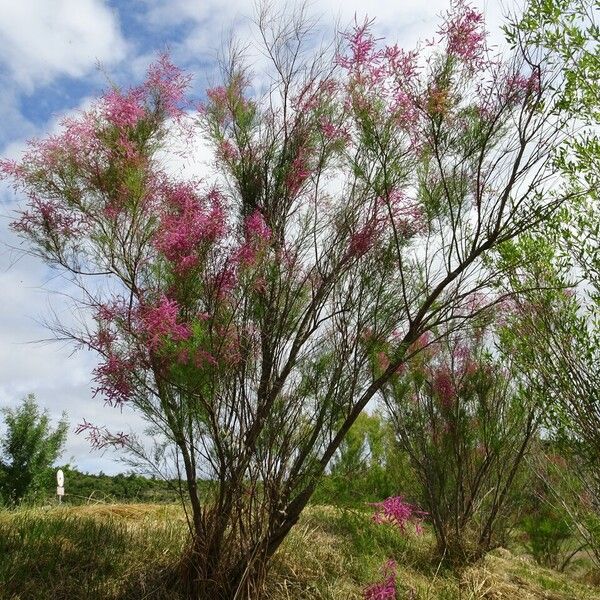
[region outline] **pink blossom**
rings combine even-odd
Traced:
[[[390,364],[390,360],[386,352],[381,351],[376,354],[377,368],[382,372],[386,371]]]
[[[165,185],[165,197],[167,209],[162,215],[160,227],[156,233],[154,241],[155,246],[169,261],[173,262],[180,272],[185,272],[196,266],[198,259],[198,254],[203,244],[209,244],[213,243],[222,237],[226,232],[225,214],[219,194],[213,191],[204,198],[199,197],[192,185],[188,183],[173,185]]]
[[[111,124],[120,129],[131,128],[135,127],[140,120],[145,116],[145,109],[143,105],[143,94],[140,88],[131,90],[127,93],[123,93],[116,89],[109,92],[103,97],[103,112],[105,117]]]
[[[27,175],[24,166],[20,163],[14,160],[4,159],[0,159],[0,179],[7,178],[20,179]]]
[[[396,45],[388,46],[384,49],[384,56],[387,62],[387,68],[390,75],[393,76],[397,84],[408,85],[414,79],[418,72],[418,66],[417,59],[419,54],[415,51],[406,51],[400,48]]]
[[[185,365],[189,364],[190,360],[190,352],[188,348],[181,348],[177,353],[176,357],[176,361],[180,364]]]
[[[208,89],[206,92],[207,97],[216,105],[226,105],[228,101],[229,94],[228,89],[223,86],[219,86],[214,88]]]
[[[253,105],[252,101],[244,97],[244,91],[248,83],[243,76],[239,76],[229,83],[228,87],[220,86],[207,90],[206,94],[209,101],[208,106],[201,106],[200,112],[205,115],[211,115],[220,125],[224,125],[236,117],[239,112],[247,113],[252,110]]]
[[[126,318],[128,311],[128,307],[125,301],[122,297],[118,297],[107,303],[100,304],[97,309],[96,318],[101,326],[105,326],[116,320]]]
[[[271,236],[271,229],[266,223],[263,214],[257,209],[245,219],[245,232],[247,240],[268,240]]]
[[[238,280],[237,274],[235,268],[236,257],[235,253],[230,263],[227,263],[214,279],[214,283],[217,299],[222,300],[227,297],[237,284]]]
[[[388,498],[381,502],[371,504],[376,509],[373,517],[373,521],[378,524],[387,523],[394,525],[404,531],[409,522],[420,519],[425,513],[417,509],[412,505],[406,502],[402,496],[397,496]]]
[[[129,436],[123,432],[119,432],[115,434],[109,432],[106,427],[100,427],[93,424],[84,419],[82,423],[78,425],[74,432],[77,434],[86,433],[86,437],[91,444],[92,448],[97,449],[101,449],[110,446],[116,446],[125,447],[130,441]]]
[[[320,125],[324,138],[328,141],[333,143],[342,142],[347,143],[350,139],[350,135],[348,131],[345,127],[336,124],[326,117],[322,117],[320,120]]]
[[[376,41],[369,29],[372,22],[365,20],[362,25],[356,25],[351,33],[345,36],[350,50],[351,56],[340,56],[336,59],[339,65],[349,70],[356,70],[362,68],[371,68],[374,63],[378,63],[383,54],[381,51],[376,50]]]
[[[216,359],[212,354],[204,350],[200,349],[195,352],[194,359],[194,364],[197,368],[201,368],[208,364],[208,365],[213,366],[217,366],[218,363]]]
[[[528,76],[526,76],[520,73],[514,73],[506,77],[504,84],[504,98],[510,102],[522,102],[524,99],[529,97],[538,93],[540,89],[540,79],[539,72],[535,71]]]
[[[417,202],[409,198],[402,189],[396,188],[389,192],[387,199],[385,199],[389,206],[396,231],[403,237],[407,239],[425,231],[427,227],[427,221],[422,208]]]
[[[418,337],[416,341],[411,344],[408,351],[410,355],[414,354],[423,350],[429,347],[432,343],[432,335],[430,331],[426,331]]]
[[[232,258],[234,262],[245,267],[248,267],[254,265],[258,254],[257,249],[255,244],[251,242],[245,242],[239,247],[233,255]]]
[[[93,379],[98,385],[93,391],[94,396],[100,393],[105,397],[108,404],[112,406],[120,405],[127,401],[132,395],[134,391],[134,387],[132,379],[134,371],[134,362],[130,359],[124,358],[112,353],[105,358],[104,362],[94,369],[93,374]]]
[[[412,136],[415,136],[413,129],[418,122],[420,114],[416,103],[412,96],[404,89],[399,89],[394,94],[392,99],[391,110],[397,123],[403,128],[407,129]]]
[[[483,14],[475,10],[464,0],[454,0],[451,11],[447,14],[446,19],[439,32],[446,37],[448,54],[455,56],[471,67],[480,66],[485,48],[485,41],[486,35]]]
[[[141,313],[141,318],[144,330],[147,336],[147,344],[150,350],[157,350],[167,340],[176,342],[185,340],[189,338],[191,334],[189,326],[178,322],[179,307],[177,302],[162,295],[157,305],[142,308]]]
[[[105,324],[101,323],[96,333],[90,340],[88,345],[93,348],[104,354],[108,354],[112,349],[113,345],[116,340],[116,334],[108,327]]]
[[[231,141],[227,140],[223,140],[219,145],[217,152],[220,158],[226,162],[231,162],[239,160],[239,153],[237,149]]]
[[[370,250],[374,246],[376,239],[377,229],[373,222],[369,222],[358,231],[353,234],[350,239],[348,249],[346,255],[350,258],[360,258]]]
[[[378,583],[372,585],[365,589],[364,594],[365,600],[396,600],[396,581],[397,565],[395,561],[390,559],[382,566],[382,572],[384,580]]]
[[[455,400],[457,393],[457,391],[449,368],[444,366],[437,369],[434,375],[432,384],[433,390],[439,399],[441,403],[445,408],[449,408]]]
[[[34,139],[27,142],[28,149],[19,163],[12,161],[3,161],[0,166],[0,176],[14,178],[16,186],[21,186],[32,195],[31,190],[39,181],[42,175],[48,180],[52,179],[74,165],[87,167],[90,163],[90,158],[106,152],[97,136],[96,127],[96,115],[91,111],[87,113],[83,113],[77,118],[66,118],[61,120],[61,133],[42,139]]]
[[[244,241],[235,251],[232,256],[233,263],[245,267],[253,266],[256,262],[261,250],[265,248],[265,244],[270,240],[272,232],[270,228],[266,223],[262,214],[257,208],[255,211],[244,220]]]
[[[63,206],[53,201],[45,201],[35,197],[30,200],[28,210],[21,212],[20,219],[10,224],[14,231],[31,235],[40,235],[44,237],[56,238],[56,236],[63,238],[71,237],[84,231],[85,225],[78,214],[65,210]]]
[[[307,161],[306,150],[303,146],[296,157],[291,163],[286,177],[285,184],[289,191],[290,195],[295,196],[300,190],[302,186],[311,173]]]
[[[168,54],[164,53],[154,62],[148,68],[146,81],[144,85],[144,90],[149,93],[155,96],[157,102],[158,108],[164,111],[169,117],[176,118],[180,118],[183,114],[182,103],[184,102],[185,94],[190,85],[191,76],[185,73],[171,62]]]

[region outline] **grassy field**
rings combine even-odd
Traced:
[[[180,556],[187,541],[185,520],[180,508],[173,505],[116,504],[98,506],[62,507],[0,511],[0,599],[5,600],[141,600],[176,599]],[[473,600],[480,599],[535,600],[600,600],[600,588],[586,585],[576,572],[561,574],[538,566],[526,555],[517,556],[504,549],[496,550],[479,563],[458,574],[442,569],[432,558],[432,537],[426,532],[420,537],[409,531],[404,534],[390,527],[373,524],[368,513],[324,507],[310,507],[276,556],[265,596],[268,600],[359,600],[366,585],[379,580],[381,564],[390,557],[398,562],[398,598],[416,600]]]

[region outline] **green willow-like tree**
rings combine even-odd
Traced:
[[[600,371],[598,367],[600,356],[600,216],[598,190],[600,186],[600,139],[597,132],[600,119],[600,29],[598,25],[600,5],[597,0],[533,0],[521,18],[515,20],[511,38],[516,44],[524,36],[543,49],[552,64],[559,66],[560,76],[554,84],[556,109],[569,113],[580,131],[569,146],[558,149],[555,155],[556,166],[563,174],[566,189],[577,196],[577,201],[566,206],[551,220],[507,249],[503,259],[516,265],[510,279],[513,288],[531,287],[533,292],[521,295],[511,328],[506,333],[506,350],[516,361],[524,375],[546,401],[546,426],[555,447],[568,461],[568,469],[547,457],[536,462],[536,471],[549,491],[550,503],[557,505],[591,551],[596,562],[600,564],[600,482],[597,471],[600,454]]]

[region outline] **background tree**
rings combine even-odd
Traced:
[[[44,476],[47,470],[61,454],[66,440],[68,425],[66,413],[53,429],[47,411],[40,412],[34,396],[30,393],[16,409],[2,408],[5,431],[0,441],[0,498],[10,505],[17,504],[27,497],[35,494],[43,484]]]
[[[259,594],[269,560],[295,523],[326,468],[358,416],[416,349],[423,335],[445,323],[457,326],[496,299],[492,285],[500,274],[488,259],[499,246],[550,216],[568,196],[557,191],[550,151],[568,137],[568,122],[548,108],[554,74],[535,53],[500,60],[486,49],[483,17],[463,2],[455,2],[439,31],[439,42],[423,56],[378,43],[366,22],[344,37],[344,49],[314,50],[312,30],[302,10],[278,19],[262,11],[258,18],[263,50],[272,62],[271,85],[263,95],[254,89],[242,54],[233,52],[223,68],[223,84],[210,90],[195,122],[190,122],[185,92],[190,79],[164,58],[150,68],[145,83],[130,90],[111,90],[86,113],[65,122],[61,134],[33,144],[19,163],[4,163],[3,170],[30,199],[14,226],[38,256],[70,278],[83,292],[78,304],[94,313],[95,327],[77,332],[57,328],[58,333],[98,352],[104,360],[95,372],[97,390],[112,404],[130,403],[174,447],[187,489],[193,542],[188,559],[192,597],[252,599]],[[219,189],[173,177],[161,165],[173,132],[190,136],[195,125],[215,150],[216,169],[223,182]],[[143,448],[125,435],[82,423],[96,445],[121,444],[143,456]],[[210,480],[209,491],[199,490],[198,480]]]
[[[510,32],[512,40],[518,45],[525,38],[544,51],[549,61],[559,67],[560,76],[554,84],[556,109],[569,113],[580,130],[572,143],[556,151],[556,165],[563,173],[566,188],[577,194],[578,199],[537,230],[536,235],[523,238],[510,251],[516,264],[511,280],[513,287],[527,285],[537,290],[520,296],[511,329],[507,329],[507,347],[523,374],[546,400],[546,428],[551,440],[547,441],[570,467],[564,468],[544,452],[536,462],[535,469],[548,491],[546,497],[554,511],[560,509],[598,561],[599,547],[600,484],[597,467],[600,456],[600,371],[598,367],[600,356],[600,255],[598,251],[600,240],[598,197],[600,166],[600,141],[598,137],[598,125],[600,121],[600,32],[598,20],[600,6],[596,0],[532,0],[522,17],[515,20]]]
[[[364,506],[365,502],[381,501],[398,493],[399,488],[406,494],[407,482],[410,474],[408,466],[399,461],[395,448],[393,430],[381,412],[376,411],[370,414],[363,412],[358,418],[340,445],[339,449],[329,465],[326,476],[321,481],[313,497],[311,502],[341,505],[359,505]]]

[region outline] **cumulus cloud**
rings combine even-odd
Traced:
[[[145,0],[146,12],[144,17],[149,25],[158,28],[185,24],[189,31],[180,44],[189,51],[194,51],[202,55],[212,55],[233,29],[243,40],[251,41],[251,20],[256,14],[257,3],[253,0],[233,0],[226,2],[219,0]],[[324,26],[330,25],[345,29],[356,20],[361,21],[366,17],[375,19],[375,29],[403,46],[412,47],[420,40],[431,39],[438,23],[438,17],[449,8],[449,0],[407,0],[392,2],[388,0],[372,0],[367,3],[361,0],[321,0],[307,4],[307,13],[318,20]],[[503,15],[503,3],[492,0],[473,0],[473,5],[483,12],[494,43],[500,43],[503,38],[499,28]],[[288,2],[284,0],[277,0],[269,4],[274,11],[284,16],[299,6],[301,2]]]
[[[37,85],[47,83],[59,76],[81,77],[93,69],[97,60],[109,65],[123,58],[126,51],[126,44],[120,33],[117,15],[107,7],[103,0],[55,0],[51,2],[39,0],[20,0],[16,2],[0,2],[0,62],[11,75],[16,84],[28,90],[33,90]]]

